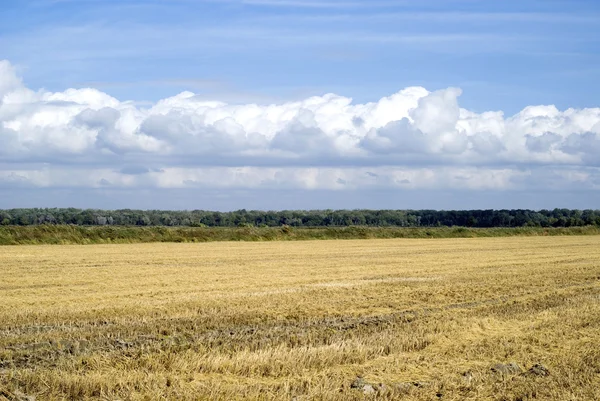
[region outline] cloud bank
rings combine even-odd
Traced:
[[[27,88],[8,61],[0,61],[0,187],[57,188],[270,188],[317,189],[407,188],[492,190],[537,188],[548,189],[600,189],[600,108],[559,110],[551,105],[527,107],[513,116],[505,116],[501,111],[475,112],[459,107],[460,88],[450,88],[431,92],[421,87],[409,87],[373,103],[357,104],[347,97],[331,94],[278,104],[231,104],[203,99],[192,92],[183,92],[144,108],[131,101],[121,101],[93,88],[70,89],[57,93]]]

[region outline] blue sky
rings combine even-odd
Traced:
[[[152,191],[164,209],[169,208],[168,191],[178,190],[177,208],[248,208],[244,201],[261,209],[260,194],[286,189],[295,193],[293,207],[301,207],[303,198],[310,207],[420,207],[451,208],[501,206],[503,198],[510,207],[519,207],[519,195],[526,207],[597,207],[600,174],[595,149],[600,151],[598,97],[600,87],[600,2],[576,0],[513,1],[453,0],[394,1],[234,0],[24,0],[0,2],[0,60],[5,60],[0,83],[0,117],[0,192],[5,191],[0,207],[13,207],[35,197],[14,196],[18,191],[43,193],[36,206],[117,207],[121,191]],[[123,198],[122,207],[152,206],[129,195]],[[264,200],[264,208],[287,208],[290,203]],[[438,203],[425,202],[428,191],[442,191]],[[198,191],[221,194],[204,198],[201,205],[194,204]],[[78,177],[72,186],[64,184],[64,176]],[[368,193],[392,193],[393,202],[383,195],[369,197]],[[481,201],[459,202],[467,197]]]
[[[26,0],[3,2],[0,24],[2,56],[23,69],[22,74],[28,86],[53,90],[92,85],[122,100],[155,101],[183,90],[208,92],[216,97],[242,101],[288,99],[331,92],[353,97],[357,101],[373,101],[403,87],[419,85],[431,90],[454,86],[463,87],[462,106],[474,110],[501,110],[513,114],[529,104],[555,104],[559,108],[595,106],[600,83],[600,3],[596,1],[472,1],[302,1],[102,0],[57,1]]]

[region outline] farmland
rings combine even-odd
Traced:
[[[102,400],[293,399],[298,401],[311,399],[506,400],[552,399],[559,400],[591,400],[600,398],[600,236],[539,236],[531,237],[240,242],[0,246],[0,400],[24,400],[31,396],[39,400],[85,399]]]

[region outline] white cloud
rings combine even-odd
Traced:
[[[407,88],[376,102],[355,105],[350,98],[329,94],[281,104],[231,104],[203,99],[191,92],[184,92],[158,102],[148,109],[118,100],[96,89],[70,89],[60,92],[34,91],[24,86],[9,62],[0,60],[0,163],[0,180],[6,185],[61,186],[67,182],[75,186],[139,186],[180,187],[193,186],[258,187],[262,186],[327,189],[378,187],[425,188],[457,187],[464,188],[513,188],[532,183],[527,177],[536,176],[539,168],[546,166],[560,183],[576,182],[580,188],[595,188],[598,182],[595,168],[600,160],[600,108],[559,110],[553,106],[530,106],[508,119],[499,111],[479,113],[459,108],[460,89],[453,88],[432,92],[420,87]],[[31,163],[48,163],[42,170]]]
[[[111,187],[116,188],[197,189],[201,188],[224,189],[247,189],[362,190],[530,190],[537,191],[562,189],[575,190],[600,190],[600,168],[575,169],[571,168],[543,168],[515,169],[504,167],[486,168],[448,166],[438,167],[294,167],[167,167],[159,170],[137,165],[129,165],[119,169],[81,167],[77,169],[67,166],[57,166],[27,169],[0,170],[0,187],[65,188],[77,189]]]
[[[0,99],[6,94],[11,92],[18,88],[22,85],[21,80],[17,76],[13,66],[6,60],[0,60]]]

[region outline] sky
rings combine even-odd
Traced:
[[[600,208],[600,2],[593,0],[426,0],[418,1],[396,0],[0,0],[0,208],[49,207],[234,210],[239,209],[375,209]]]

